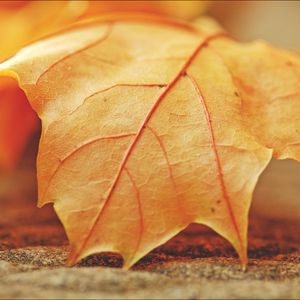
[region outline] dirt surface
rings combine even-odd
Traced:
[[[250,221],[249,244],[249,266],[246,272],[242,271],[235,253],[229,243],[204,226],[193,225],[162,246],[154,250],[128,271],[121,270],[122,259],[119,255],[109,253],[90,256],[74,267],[68,268],[64,266],[69,250],[67,240],[62,227],[52,210],[51,206],[40,209],[35,208],[36,191],[31,189],[35,181],[32,169],[27,166],[17,173],[1,176],[0,197],[0,298],[153,298],[160,299],[164,298],[185,299],[210,298],[300,298],[300,237],[298,233],[299,224],[281,221],[256,219],[253,215]]]

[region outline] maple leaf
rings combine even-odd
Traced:
[[[25,91],[32,106],[42,120],[42,132],[38,158],[39,206],[52,202],[65,228],[72,247],[69,263],[73,264],[87,255],[104,251],[118,252],[124,257],[125,267],[129,267],[154,248],[165,242],[193,222],[207,225],[231,242],[240,257],[242,264],[246,264],[248,213],[253,191],[259,176],[269,162],[274,151],[277,157],[299,158],[297,145],[299,121],[296,117],[299,85],[298,78],[299,57],[290,52],[274,49],[262,42],[240,45],[218,28],[206,22],[193,25],[163,18],[143,15],[128,16],[119,15],[78,24],[25,48],[0,66],[0,73],[17,79],[21,88]]]

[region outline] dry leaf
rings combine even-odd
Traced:
[[[291,53],[274,49],[261,42],[239,45],[207,20],[194,26],[167,19],[144,16],[120,16],[109,19],[104,18],[75,26],[25,48],[14,57],[0,66],[1,73],[15,78],[26,92],[31,104],[42,120],[42,132],[38,159],[39,205],[51,202],[64,225],[72,247],[71,264],[90,254],[103,251],[119,252],[124,257],[125,267],[129,267],[151,250],[169,239],[193,222],[206,224],[230,241],[237,251],[243,264],[247,262],[247,233],[248,213],[253,190],[259,176],[270,160],[273,147],[277,156],[298,158],[296,145],[291,152],[289,143],[295,144],[299,133],[295,130],[298,124],[297,113],[299,58]],[[281,120],[282,128],[277,125],[276,120]]]

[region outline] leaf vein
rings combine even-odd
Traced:
[[[124,169],[126,172],[131,182],[136,194],[136,198],[138,209],[140,220],[140,227],[139,234],[136,246],[132,255],[132,258],[135,258],[134,257],[138,251],[139,250],[142,239],[142,237],[144,230],[144,218],[141,204],[140,195],[139,191],[133,178],[131,174],[128,169],[129,168],[124,167]]]
[[[51,70],[59,65],[63,62],[72,57],[75,55],[79,54],[105,41],[110,35],[112,31],[112,23],[108,23],[107,29],[103,36],[102,36],[94,41],[83,47],[74,51],[63,57],[59,59],[49,66],[46,70],[42,72],[36,81],[35,85],[38,85],[39,83],[45,75],[49,73]]]
[[[73,150],[65,156],[60,160],[60,163],[53,173],[49,179],[47,187],[43,195],[42,199],[45,199],[48,191],[52,182],[54,178],[62,167],[65,162],[77,153],[84,148],[103,140],[115,139],[126,138],[131,136],[135,136],[135,134],[133,133],[127,133],[129,134],[116,135],[112,136],[98,137],[84,143]]]
[[[199,101],[204,113],[206,121],[208,127],[208,131],[210,136],[211,146],[214,153],[215,160],[217,169],[217,172],[221,188],[222,194],[226,204],[229,214],[231,220],[237,235],[238,241],[242,247],[242,241],[241,236],[233,210],[231,203],[230,197],[229,197],[227,189],[224,178],[221,161],[219,155],[216,140],[214,131],[212,121],[209,110],[204,97],[197,83],[191,75],[187,75],[193,85],[196,92],[198,96]]]

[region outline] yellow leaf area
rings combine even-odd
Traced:
[[[237,251],[244,266],[247,262],[247,239],[248,213],[253,191],[259,176],[269,162],[274,151],[275,157],[299,159],[299,88],[300,59],[298,55],[282,50],[275,49],[261,41],[240,45],[207,19],[194,25],[164,18],[141,15],[120,15],[78,24],[25,48],[0,66],[0,72],[15,78],[26,93],[33,108],[42,120],[42,132],[38,158],[39,206],[52,202],[65,228],[72,247],[69,263],[72,264],[93,253],[105,251],[119,252],[123,257],[126,269],[131,266],[151,250],[165,242],[192,223],[206,224],[227,239]]]

